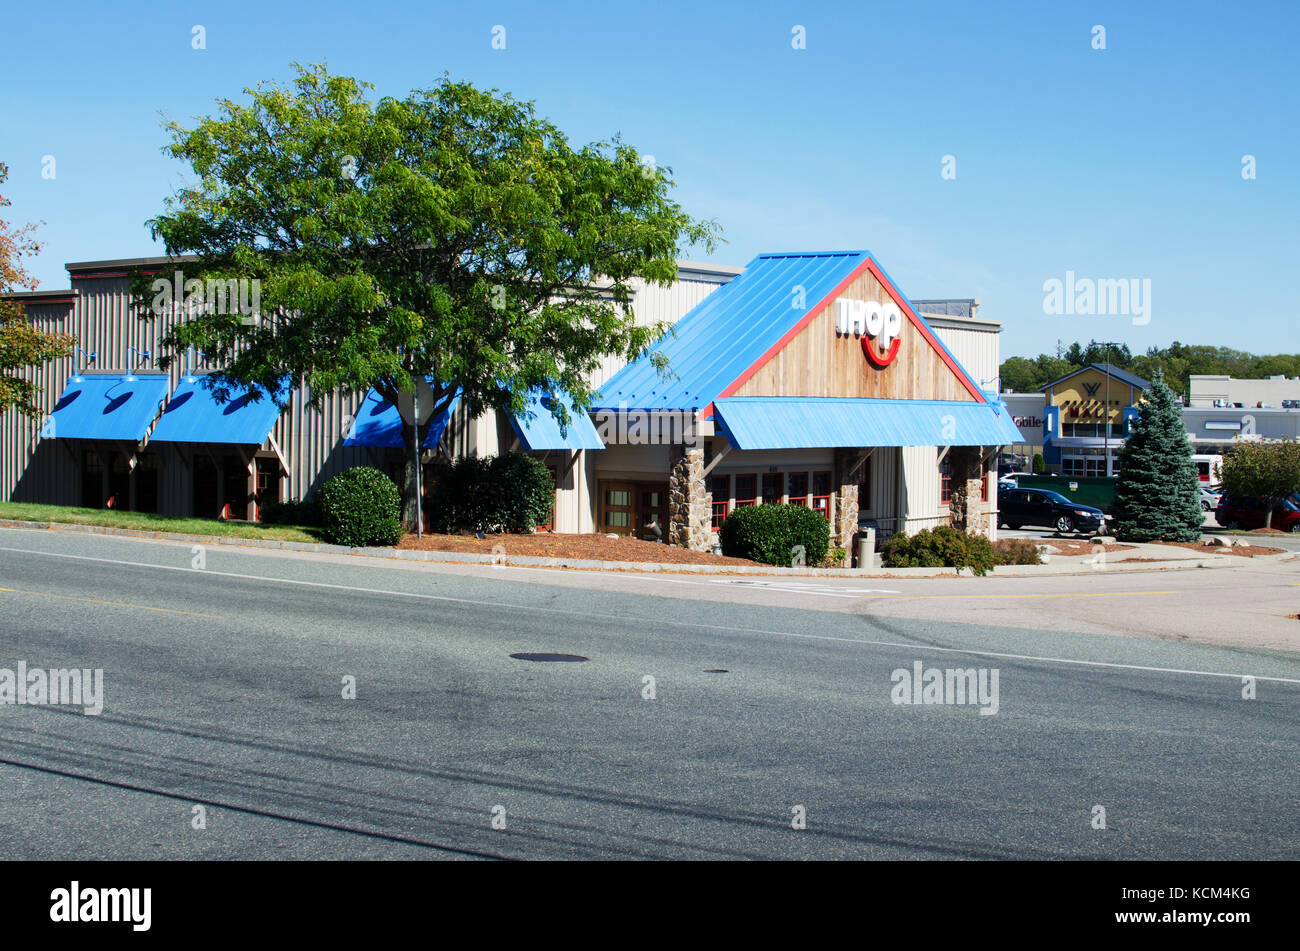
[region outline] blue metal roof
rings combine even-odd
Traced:
[[[169,379],[168,374],[96,373],[81,373],[70,377],[58,402],[41,429],[41,438],[74,438],[140,441],[146,433],[167,394]]]
[[[868,259],[910,308],[938,349],[959,369],[961,365],[869,251],[856,251],[761,254],[751,261],[742,273],[712,293],[679,320],[673,330],[650,348],[669,357],[668,378],[661,377],[647,354],[625,366],[603,385],[592,406],[597,409],[701,410],[713,402]],[[960,371],[974,394],[980,391],[963,367]]]
[[[592,407],[603,409],[699,410],[709,405],[871,255],[866,251],[760,255],[750,262],[742,273],[707,296],[676,323],[674,330],[651,347],[669,358],[668,378],[661,377],[646,354],[625,366],[603,385]],[[802,307],[792,307],[797,289],[802,288]]]
[[[1066,380],[1089,369],[1105,374],[1122,383],[1148,392],[1152,386],[1151,382],[1113,365],[1093,363],[1081,367],[1051,381],[1040,388],[1039,392],[1045,392]]]
[[[395,405],[385,400],[375,389],[370,389],[343,444],[347,446],[363,446],[379,448],[403,448],[405,444],[402,431],[403,423]],[[427,450],[436,448],[460,397],[455,397],[446,411],[434,419],[428,430],[424,445]]]
[[[1025,442],[1005,408],[969,401],[905,400],[858,398],[732,397],[715,401],[717,427],[734,447],[741,450],[852,447],[915,446],[994,446]]]
[[[181,379],[151,436],[151,442],[180,442],[258,445],[263,444],[283,410],[267,395],[256,401],[252,400],[247,389],[232,387],[230,398],[223,404],[217,402],[212,391],[204,386],[202,376],[188,375]]]
[[[561,434],[559,423],[552,414],[549,403],[554,397],[538,393],[529,396],[527,413],[512,418],[512,426],[527,450],[594,449],[603,449],[604,445],[588,414],[575,411],[571,403],[567,404],[570,420],[567,433]]]

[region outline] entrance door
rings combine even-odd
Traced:
[[[103,479],[104,467],[103,462],[98,452],[91,449],[83,450],[82,463],[82,507],[98,509],[104,507],[104,492]]]
[[[606,533],[629,535],[633,533],[635,528],[635,501],[636,485],[629,483],[603,482],[601,490],[601,530]]]
[[[280,502],[280,475],[281,471],[278,458],[258,457],[256,461],[256,506],[257,520],[261,522],[263,507]]]
[[[653,484],[639,484],[637,490],[637,515],[638,537],[651,542],[666,538],[668,526],[667,483],[655,483]]]

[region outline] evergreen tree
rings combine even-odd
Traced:
[[[1139,418],[1133,423],[1130,435],[1120,456],[1121,471],[1116,486],[1114,532],[1120,539],[1137,542],[1154,540],[1196,541],[1205,517],[1199,503],[1199,480],[1191,459],[1192,449],[1183,424],[1181,406],[1161,373],[1157,373],[1151,388],[1139,406]]]

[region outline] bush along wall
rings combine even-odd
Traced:
[[[330,478],[320,489],[317,504],[324,534],[331,543],[353,547],[396,545],[403,536],[400,493],[391,479],[381,471],[372,467],[357,467]]]
[[[451,462],[442,462],[434,467],[427,505],[430,527],[434,532],[449,533],[458,531],[491,532],[531,532],[550,520],[554,497],[554,481],[549,469],[538,460],[523,453],[513,451],[485,459],[467,456]]]
[[[825,560],[829,546],[830,526],[826,518],[812,509],[796,505],[766,504],[735,509],[727,516],[718,533],[723,555],[748,559],[770,565],[791,566],[799,564],[818,565]]]

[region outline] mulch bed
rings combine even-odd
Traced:
[[[408,533],[397,547],[403,549],[482,554],[487,555],[504,550],[505,555],[621,562],[755,566],[759,563],[744,559],[720,556],[685,549],[678,546],[625,537],[609,538],[603,535],[585,535],[538,533],[489,535],[482,539],[469,535],[425,535],[422,540]]]
[[[1101,547],[1088,542],[1064,539],[1043,539],[1034,541],[1038,544],[1045,544],[1051,546],[1057,554],[1068,556],[1095,554],[1097,547]],[[1125,544],[1111,543],[1104,546],[1106,553],[1130,550],[1135,546]]]
[[[1150,544],[1171,547],[1179,547],[1194,550],[1202,553],[1219,554],[1225,554],[1243,557],[1252,557],[1256,555],[1270,555],[1284,553],[1284,549],[1254,545],[1229,547],[1210,545],[1205,545],[1199,542],[1189,542],[1183,543],[1167,541],[1157,541]]]

